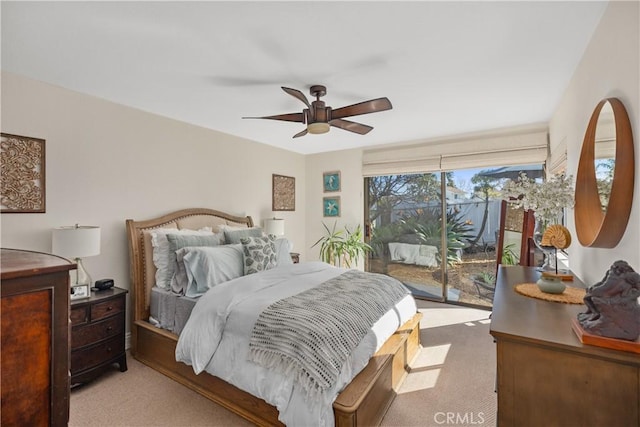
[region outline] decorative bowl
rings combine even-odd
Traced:
[[[554,277],[542,276],[537,282],[538,287],[542,292],[554,294],[559,294],[563,293],[566,287],[562,280],[558,277]]]

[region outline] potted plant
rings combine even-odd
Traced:
[[[353,261],[357,265],[359,258],[372,251],[372,247],[363,241],[363,235],[361,226],[359,224],[352,232],[346,225],[344,229],[336,230],[336,222],[330,230],[327,224],[322,223],[326,231],[326,235],[320,238],[312,247],[314,247],[320,244],[320,259],[324,262],[340,267],[344,264],[345,267],[350,268]]]

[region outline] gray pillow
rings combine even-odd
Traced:
[[[218,233],[211,235],[195,235],[173,234],[167,234],[167,238],[169,245],[169,258],[168,271],[171,277],[170,284],[172,290],[177,293],[183,294],[187,286],[187,277],[183,267],[179,262],[182,263],[182,259],[179,260],[177,251],[186,247],[206,247],[217,246],[224,243],[224,238],[222,233]],[[185,254],[180,253],[180,259]]]
[[[275,242],[275,236],[270,235],[265,237],[250,237],[241,239],[244,263],[244,274],[246,275],[268,270],[277,266],[277,254]]]
[[[227,244],[237,244],[241,243],[241,238],[256,237],[261,237],[263,234],[261,227],[254,227],[252,228],[243,229],[237,230],[225,230],[224,233],[225,240]]]
[[[209,289],[217,285],[228,281],[243,275],[243,261],[242,248],[241,244],[235,244],[233,245],[223,245],[211,247],[189,247],[181,249],[177,252],[185,251],[183,262],[188,280],[185,290],[185,296],[194,297],[204,294]]]

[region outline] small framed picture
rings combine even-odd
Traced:
[[[341,190],[341,178],[340,171],[332,171],[323,173],[323,184],[324,192],[337,192]]]
[[[86,284],[84,285],[73,285],[71,286],[71,290],[70,299],[73,300],[85,298],[89,298],[91,296],[90,285]]]
[[[323,197],[323,217],[340,217],[340,196],[334,197]]]

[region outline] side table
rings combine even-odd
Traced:
[[[121,372],[125,372],[127,368],[125,348],[125,326],[126,298],[127,290],[114,287],[107,290],[99,291],[91,291],[90,298],[71,301],[71,385],[75,385],[89,381],[101,374],[114,363],[118,364]]]

